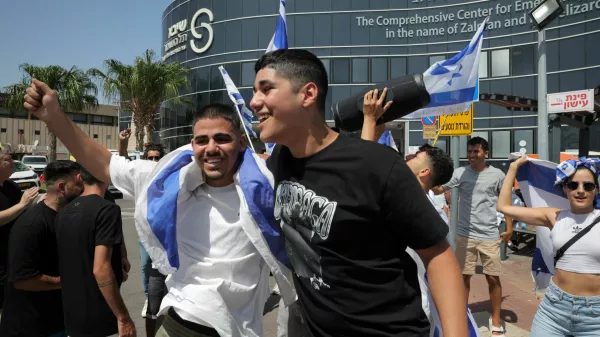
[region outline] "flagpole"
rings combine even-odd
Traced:
[[[246,135],[248,142],[252,150],[256,153],[251,139],[249,133],[245,130],[244,129],[244,134]],[[240,111],[236,107],[235,111],[236,109],[238,116],[239,117],[243,127],[244,125],[244,121]],[[243,128],[245,129],[245,127]]]

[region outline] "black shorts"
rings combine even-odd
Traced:
[[[162,300],[167,293],[167,289],[165,283],[166,276],[162,275],[157,269],[151,269],[149,278],[148,287],[148,303],[146,313],[146,318],[151,319],[157,319],[158,312],[159,312]]]

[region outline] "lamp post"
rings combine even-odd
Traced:
[[[547,93],[546,56],[545,32],[544,28],[560,15],[564,10],[559,0],[545,0],[540,3],[531,10],[529,14],[534,26],[538,29],[538,113],[537,124],[538,128],[537,135],[537,145],[539,158],[543,160],[549,160],[548,139]]]

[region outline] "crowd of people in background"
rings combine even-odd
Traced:
[[[326,71],[319,58],[307,51],[297,49],[268,52],[256,62],[255,92],[250,105],[258,117],[261,141],[277,144],[270,156],[254,154],[249,148],[237,112],[230,105],[214,104],[199,107],[192,123],[193,136],[189,144],[166,155],[161,144],[146,144],[143,160],[129,160],[127,151],[130,129],[120,132],[119,156],[113,155],[81,131],[62,111],[56,95],[47,85],[34,79],[25,97],[25,107],[46,123],[78,161],[59,160],[49,163],[44,172],[47,189],[43,199],[37,203],[39,188],[22,191],[9,179],[13,164],[11,156],[0,153],[0,283],[4,289],[0,336],[63,337],[136,336],[136,327],[119,291],[130,270],[120,210],[107,191],[109,182],[135,203],[143,287],[146,302],[142,311],[148,336],[263,336],[263,308],[270,294],[269,276],[274,277],[281,298],[278,316],[278,336],[432,336],[443,331],[444,336],[470,336],[467,305],[471,281],[478,259],[482,262],[493,310],[488,325],[493,336],[505,336],[500,314],[502,298],[500,244],[510,240],[513,220],[550,228],[556,256],[556,274],[534,320],[532,336],[598,336],[600,326],[600,251],[595,243],[600,233],[597,199],[600,162],[584,159],[560,165],[557,170],[558,184],[571,203],[570,210],[513,207],[511,196],[518,167],[526,162],[525,156],[512,163],[507,175],[487,163],[488,141],[474,136],[467,144],[469,166],[455,168],[446,152],[427,144],[408,157],[376,142],[386,127],[377,122],[392,103],[384,104],[387,91],[369,91],[364,98],[364,125],[359,138],[327,127],[324,115],[328,87]],[[457,207],[459,216],[456,237],[449,237],[449,207]],[[499,233],[496,210],[506,215],[507,231]],[[448,204],[451,189],[459,196],[457,205]],[[165,317],[158,328],[157,317]]]

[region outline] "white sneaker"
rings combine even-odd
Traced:
[[[146,315],[148,303],[148,299],[146,297],[146,299],[143,306],[141,314],[142,318],[146,318]]]
[[[274,287],[272,288],[271,293],[277,295],[281,295],[281,293],[277,283],[276,283]]]

